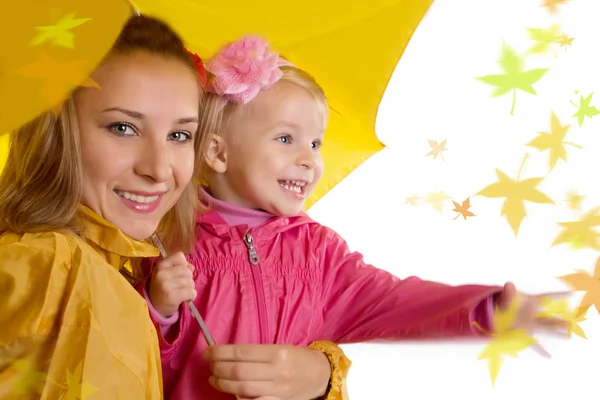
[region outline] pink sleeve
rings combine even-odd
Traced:
[[[179,311],[175,312],[174,314],[167,318],[162,316],[153,306],[151,302],[147,293],[146,289],[145,287],[143,291],[148,307],[148,308],[153,320],[157,322],[160,328],[160,333],[163,337],[167,337],[170,330],[179,320]]]
[[[451,286],[446,284],[422,280],[413,276],[403,279],[365,263],[360,253],[350,251],[345,241],[332,230],[326,229],[324,242],[326,255],[323,261],[325,266],[322,296],[323,306],[323,338],[339,343],[347,343],[381,339],[405,339],[464,336],[478,334],[472,323],[476,321],[485,329],[489,329],[494,294],[501,292],[501,287],[474,285]]]

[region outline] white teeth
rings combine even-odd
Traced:
[[[286,183],[281,183],[280,185],[287,190],[298,194],[302,193],[302,188],[299,186],[294,185],[290,185]]]
[[[134,194],[129,192],[121,191],[117,190],[116,193],[120,196],[131,201],[143,204],[147,204],[155,202],[158,198],[159,197],[158,195],[152,196],[143,196]]]
[[[293,185],[297,186],[302,187],[306,185],[306,182],[302,181],[292,180],[285,180],[284,182],[289,185]]]

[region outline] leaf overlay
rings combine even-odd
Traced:
[[[571,125],[562,126],[558,118],[554,112],[552,112],[550,121],[551,129],[551,133],[543,132],[539,132],[539,135],[527,144],[527,146],[533,147],[541,151],[550,150],[549,163],[550,172],[556,165],[559,158],[566,162],[567,159],[566,154],[565,145],[569,145],[581,149],[581,146],[573,143],[564,141],[565,136]]]
[[[60,46],[73,49],[74,34],[69,31],[91,20],[90,18],[74,19],[75,13],[73,12],[64,16],[54,25],[36,27],[35,29],[39,32],[30,43],[31,46],[36,46],[46,42],[50,42],[57,46]]]
[[[443,190],[441,191],[435,192],[427,195],[423,202],[432,205],[435,209],[441,213],[442,213],[443,209],[443,202],[452,198],[446,195],[445,194]]]
[[[585,117],[592,118],[600,113],[600,109],[599,111],[595,106],[591,106],[590,103],[593,95],[593,91],[585,98],[580,94],[580,101],[578,106],[572,102],[570,103],[579,108],[577,112],[572,116],[577,118],[579,127],[582,127],[585,119]]]
[[[562,229],[555,239],[551,246],[555,246],[561,244],[570,244],[573,248],[578,249],[588,248],[600,251],[600,236],[594,228],[600,226],[600,207],[596,207],[589,211],[579,220],[568,222],[559,222],[558,224]]]
[[[583,322],[586,320],[585,316],[588,309],[587,307],[578,307],[576,310],[571,308],[567,299],[557,300],[552,300],[554,299],[544,297],[541,301],[542,310],[536,315],[536,317],[553,319],[554,318],[563,321],[567,324],[567,334],[569,338],[573,333],[582,338],[587,339],[585,334],[579,323]]]
[[[554,204],[553,200],[536,188],[544,179],[540,177],[520,181],[520,170],[516,180],[514,180],[497,168],[496,173],[499,181],[482,189],[477,195],[492,198],[505,198],[501,211],[501,215],[505,216],[516,237],[523,219],[527,216],[524,203],[527,201],[540,204]],[[527,158],[526,155],[521,166],[521,171]]]
[[[495,97],[503,95],[512,91],[513,97],[510,115],[514,115],[514,111],[516,103],[516,91],[520,90],[533,95],[538,95],[532,85],[541,79],[547,72],[550,68],[541,68],[529,70],[524,70],[525,58],[521,56],[512,48],[508,44],[503,43],[500,58],[498,62],[504,73],[477,77],[480,81],[496,87],[491,96]]]
[[[580,308],[583,309],[593,305],[600,314],[600,256],[596,263],[593,275],[591,275],[586,271],[579,271],[575,273],[558,277],[562,281],[575,291],[584,291],[585,294],[581,302]]]
[[[513,329],[519,308],[519,297],[518,295],[504,311],[497,306],[493,316],[493,332],[487,332],[480,327],[476,322],[472,323],[480,330],[492,337],[491,340],[479,356],[477,360],[488,359],[488,368],[493,386],[495,385],[496,379],[507,355],[516,359],[518,353],[538,342],[522,329]]]
[[[433,156],[434,161],[436,159],[438,155],[441,156],[442,160],[444,160],[442,152],[447,150],[447,148],[445,148],[446,142],[446,140],[443,140],[440,144],[436,141],[428,139],[429,146],[433,149],[425,156]]]
[[[470,201],[470,197],[468,198],[462,202],[462,205],[459,205],[457,202],[453,201],[453,203],[455,207],[452,211],[456,212],[458,213],[454,220],[456,220],[459,216],[463,216],[464,220],[471,216],[475,216],[475,214],[469,210],[471,206]]]

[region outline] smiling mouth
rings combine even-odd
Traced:
[[[296,180],[281,180],[277,182],[279,182],[280,186],[289,191],[298,194],[302,194],[305,192],[308,182],[304,181]]]
[[[150,204],[156,202],[161,195],[144,196],[142,195],[131,193],[126,191],[118,190],[113,191],[119,196],[126,199],[136,203],[143,204]]]

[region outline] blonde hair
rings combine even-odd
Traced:
[[[199,133],[203,138],[203,143],[208,141],[209,135],[214,134],[221,135],[224,129],[234,116],[239,116],[251,102],[245,105],[232,102],[227,102],[223,108],[223,97],[210,92],[206,94],[206,100],[201,108],[200,115]],[[329,109],[326,96],[323,89],[312,76],[303,70],[293,66],[282,66],[281,69],[283,76],[275,85],[281,82],[286,82],[294,84],[304,89],[313,97],[317,110],[323,121],[324,128],[329,117]],[[208,171],[205,163],[202,170],[202,183],[206,184],[206,175]],[[206,146],[202,149],[206,150]]]
[[[0,232],[8,231],[18,233],[67,230],[78,233],[77,213],[82,202],[82,165],[78,123],[72,94],[61,106],[58,116],[52,111],[48,111],[11,133],[8,158],[0,179]],[[107,57],[113,54],[129,54],[135,52],[146,52],[181,61],[197,73],[194,65],[178,35],[166,24],[159,20],[144,16],[134,16],[127,22]],[[195,153],[195,174],[176,204],[162,219],[159,230],[169,251],[190,250],[195,238],[195,215],[199,208],[196,190],[203,161],[202,136],[197,134],[194,139]]]

